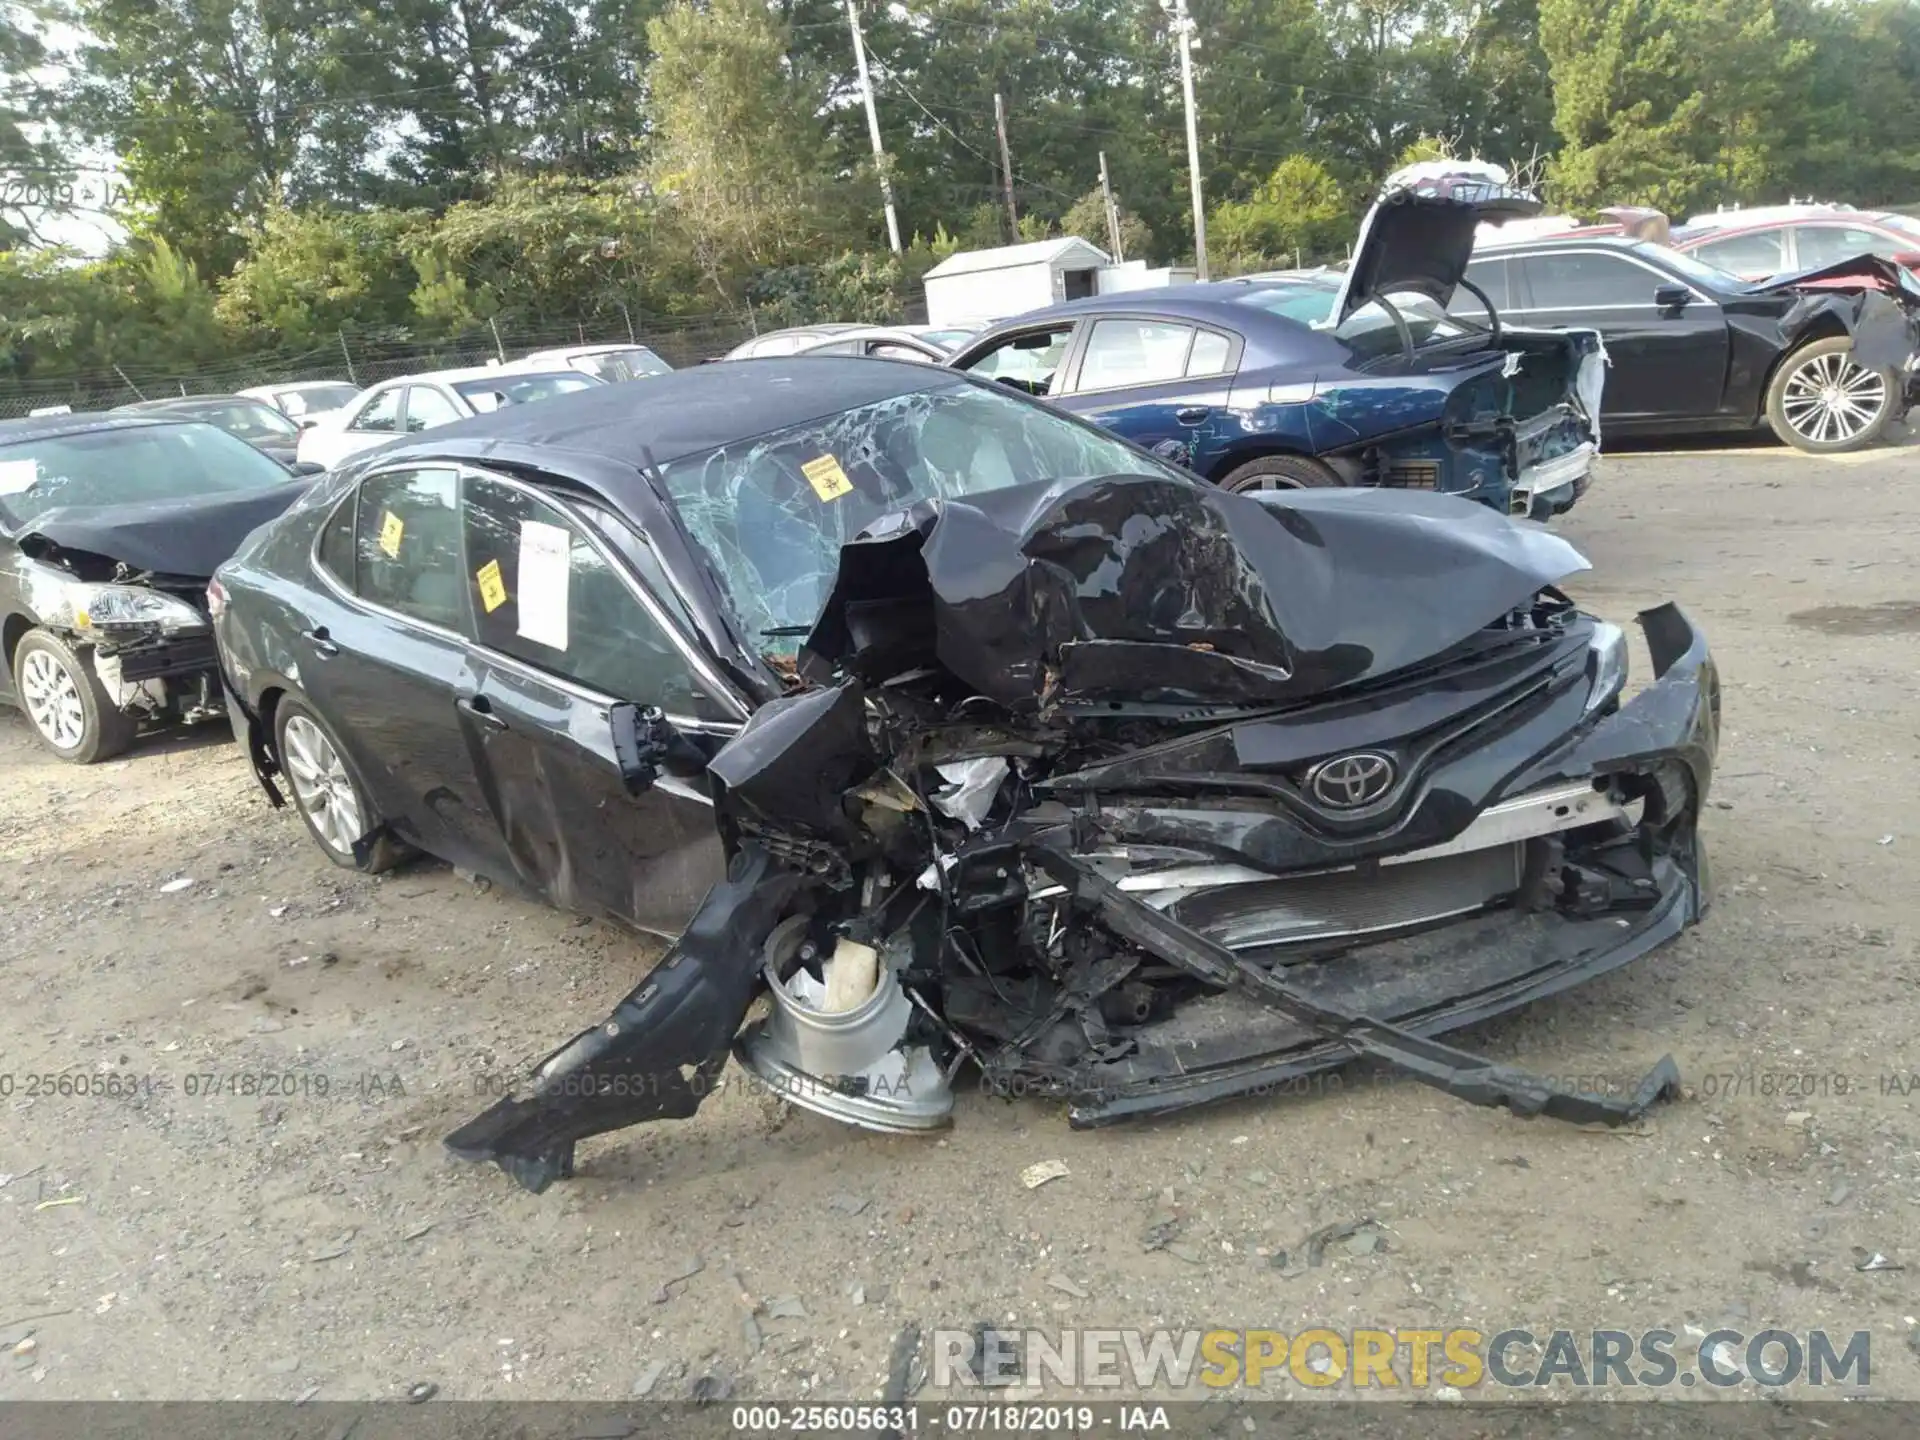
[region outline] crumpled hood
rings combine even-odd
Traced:
[[[46,542],[65,550],[84,551],[118,561],[133,570],[189,577],[211,577],[217,567],[233,554],[251,531],[281,514],[306,489],[305,482],[290,479],[288,484],[265,490],[132,505],[50,509],[33,520],[18,538],[23,551],[32,555]]]
[[[1333,315],[1335,326],[1380,294],[1409,290],[1426,296],[1442,307],[1450,303],[1472,257],[1478,226],[1538,215],[1544,207],[1538,197],[1510,186],[1506,172],[1495,166],[1443,161],[1406,166],[1388,178],[1376,203],[1364,219]]]
[[[1744,293],[1757,296],[1791,296],[1793,301],[1780,320],[1783,336],[1796,337],[1818,316],[1833,315],[1851,336],[1853,360],[1869,368],[1898,370],[1920,350],[1920,284],[1899,265],[1869,253],[1829,265],[1769,278],[1746,286]]]
[[[898,512],[843,547],[834,588],[802,654],[802,674],[823,684],[839,665],[880,678],[905,655],[926,651],[977,692],[1018,711],[1058,702],[1141,704],[1253,704],[1295,700],[1398,671],[1442,653],[1588,563],[1559,537],[1451,496],[1387,489],[1330,489],[1239,495],[1170,478],[1119,476],[1018,486]]]

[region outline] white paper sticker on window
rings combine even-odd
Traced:
[[[37,461],[29,459],[0,461],[0,495],[18,494],[23,493],[35,483],[38,477]]]
[[[562,652],[568,648],[569,630],[568,624],[571,534],[566,528],[527,520],[521,524],[518,560],[518,636]]]

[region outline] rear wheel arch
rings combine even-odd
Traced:
[[[266,726],[275,762],[292,793],[294,805],[311,837],[332,863],[367,874],[379,874],[411,858],[417,851],[393,834],[380,814],[373,793],[337,732],[304,695],[290,687],[272,686],[262,692],[259,708],[262,725]],[[337,758],[356,796],[363,833],[371,837],[363,856],[344,854],[323,838],[312,814],[300,797],[282,755],[281,731],[289,711],[315,727]]]

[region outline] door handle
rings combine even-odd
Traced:
[[[326,627],[320,626],[300,632],[302,638],[310,642],[318,658],[331,658],[340,654],[340,647],[330,639],[329,633]]]
[[[506,721],[495,713],[489,700],[484,695],[461,695],[456,697],[456,708],[476,721],[485,728],[496,731],[505,731],[508,727]]]
[[[1210,407],[1202,406],[1188,406],[1175,410],[1175,417],[1178,422],[1184,425],[1197,425],[1205,421],[1211,413]]]

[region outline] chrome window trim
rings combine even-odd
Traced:
[[[411,471],[451,470],[456,477],[456,509],[462,511],[464,555],[464,479],[470,475],[519,491],[557,510],[610,567],[718,701],[737,712],[740,722],[706,720],[667,713],[672,722],[722,734],[737,730],[753,711],[736,689],[698,654],[679,626],[671,620],[622,559],[599,537],[592,523],[561,498],[499,472],[465,462],[432,463],[398,460],[362,473],[316,528],[309,547],[309,567],[340,601],[392,621],[459,644],[505,666],[518,669],[588,702],[609,705],[626,703],[483,644],[478,639],[368,600],[343,584],[319,558],[319,543],[341,504],[356,503],[360,489],[373,478]]]

